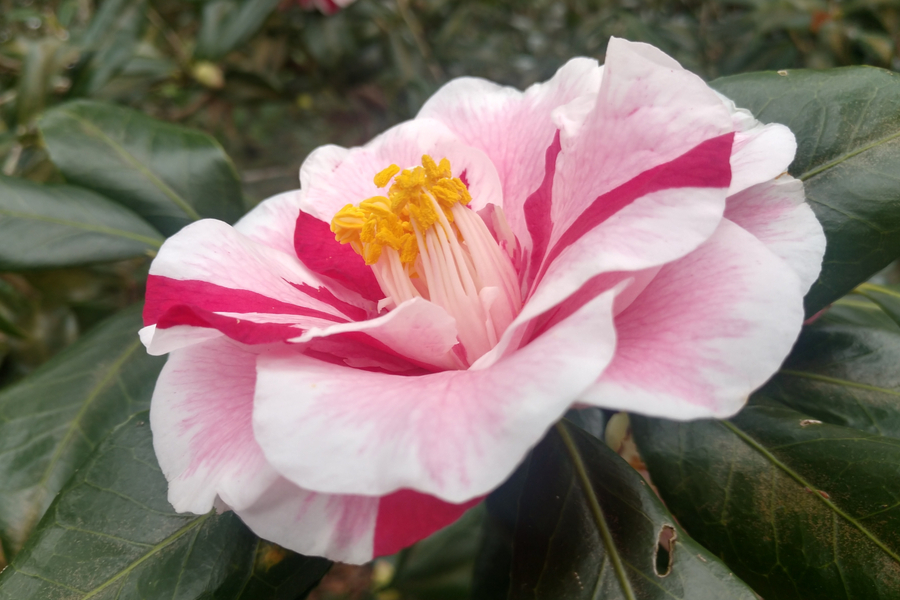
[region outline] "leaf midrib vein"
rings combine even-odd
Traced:
[[[110,138],[100,129],[90,121],[70,111],[62,111],[68,116],[82,125],[110,147],[124,160],[139,172],[174,203],[190,218],[194,220],[200,220],[200,216],[188,202],[182,198],[154,173],[143,165],[130,153]]]
[[[91,232],[102,233],[113,236],[120,237],[149,244],[157,248],[161,247],[162,243],[160,240],[139,234],[132,233],[127,231],[100,225],[94,225],[81,222],[35,214],[19,212],[7,209],[0,208],[0,215],[4,215],[15,218],[30,220],[55,224]]]
[[[71,422],[45,469],[38,486],[44,488],[61,456],[78,427],[80,421],[100,394],[118,373],[124,363],[137,349],[141,344],[138,339],[128,347],[123,353],[110,367],[108,371],[104,376],[93,388],[83,403],[80,409]]]
[[[555,426],[569,454],[597,527],[620,586],[621,591],[626,600],[637,600],[624,567],[623,560],[619,555],[604,515],[577,447],[563,422],[558,422]]]
[[[142,557],[136,560],[122,570],[104,583],[87,593],[81,600],[86,600],[97,595],[100,592],[111,585],[118,580],[127,575],[141,564],[166,547],[176,541],[181,537],[206,521],[213,514],[212,512],[204,515],[189,523],[149,549]]]
[[[834,159],[798,176],[801,181],[805,181],[829,169],[834,167],[851,158],[876,147],[887,143],[895,139],[900,138],[900,131],[879,139],[871,143],[844,154]]]
[[[754,438],[729,421],[718,421],[723,426],[728,429],[769,461],[805,488],[812,490],[819,488],[808,482],[798,473],[781,461],[759,442]],[[816,493],[811,496],[822,502],[831,510],[843,518],[869,539],[875,545],[896,562],[900,565],[900,556],[885,545],[871,532],[854,518],[845,512],[831,501],[820,494]]]

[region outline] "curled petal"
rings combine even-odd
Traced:
[[[790,129],[780,124],[763,124],[756,120],[748,110],[737,108],[733,101],[719,94],[731,114],[735,129],[734,146],[731,159],[732,181],[728,192],[729,196],[736,194],[754,185],[772,180],[786,172],[794,158],[797,146],[795,138]]]
[[[802,291],[807,292],[820,272],[826,241],[823,229],[809,205],[805,201],[804,187],[801,181],[786,175],[777,179],[756,185],[728,198],[724,216],[750,232],[766,245],[773,253],[784,260],[800,278]]]
[[[311,153],[301,166],[302,211],[329,224],[336,213],[347,204],[353,204],[374,196],[384,196],[386,189],[375,187],[373,176],[394,163],[403,169],[420,165],[424,154],[437,158],[448,158],[454,173],[465,179],[473,199],[472,208],[479,209],[490,203],[501,205],[503,194],[497,173],[489,158],[481,151],[463,144],[443,123],[430,119],[418,119],[397,125],[370,141],[366,146],[348,149],[328,145]]]
[[[457,369],[463,366],[452,350],[458,344],[456,321],[438,306],[421,298],[412,298],[382,316],[365,321],[340,324],[319,328],[312,328],[292,342],[304,343],[323,338],[337,338],[374,345],[429,370]]]
[[[387,494],[407,487],[456,504],[484,494],[500,483],[548,428],[586,387],[596,380],[611,357],[616,340],[612,325],[612,292],[599,297],[515,353],[483,368],[410,377],[347,369],[305,357],[260,356],[254,413],[254,432],[268,459],[285,478],[306,489],[337,494]]]
[[[730,181],[733,125],[730,113],[717,94],[702,81],[655,48],[612,38],[600,90],[592,108],[578,101],[558,110],[555,116],[562,126],[552,177],[543,184],[551,193],[541,209],[527,212],[529,231],[543,232],[542,253],[532,255],[525,284],[529,298],[518,321],[530,319],[563,301],[596,275],[617,270],[643,270],[680,258],[701,244],[714,231],[722,215]]]
[[[161,468],[169,483],[169,500],[177,511],[203,514],[212,509],[217,495],[230,507],[240,508],[254,503],[279,476],[269,465],[252,433],[252,406],[256,375],[255,368],[256,356],[235,342],[222,337],[171,353],[157,382],[152,401],[150,416],[155,451]]]
[[[465,511],[480,500],[459,504],[450,504],[429,496],[408,490],[403,490],[381,497],[316,493],[300,488],[283,478],[278,478],[253,505],[236,510],[241,519],[260,536],[303,554],[326,556],[339,561],[361,565],[378,556],[393,554],[405,547],[456,521]]]
[[[156,325],[155,329],[145,331],[144,340],[151,347],[157,343],[159,349],[178,347],[187,339],[185,329],[178,329],[176,342],[164,342],[161,338],[177,328],[191,327],[217,330],[241,342],[255,344],[282,341],[298,336],[307,328],[351,320],[366,315],[364,310],[341,300],[320,286],[320,281],[294,257],[249,239],[222,222],[204,219],[187,227],[165,242],[151,267],[144,313],[145,325]],[[197,341],[210,338],[207,333],[199,333]]]
[[[596,97],[604,69],[591,59],[577,58],[569,61],[547,82],[535,84],[523,92],[478,78],[466,77],[455,79],[442,87],[422,107],[417,117],[438,120],[454,132],[464,143],[484,151],[497,169],[503,190],[503,204],[511,229],[520,242],[530,246],[527,226],[523,217],[523,207],[526,200],[540,185],[545,173],[545,151],[551,144],[558,128],[550,117],[554,110],[577,99]]]
[[[564,131],[553,191],[552,217],[554,234],[550,248],[595,200],[649,170],[677,159],[707,141],[734,132],[730,113],[720,99],[699,77],[683,69],[677,62],[651,46],[612,38],[609,43],[603,79],[593,110],[575,120],[583,124],[568,134]],[[584,108],[575,105],[579,112]]]
[[[294,240],[292,224],[297,218],[302,203],[300,190],[293,190],[279,194],[261,202],[237,222],[234,226],[235,230],[255,242],[268,246],[290,256],[294,253]]]
[[[675,262],[665,265],[634,301],[615,318],[619,340],[615,358],[599,380],[580,398],[587,403],[679,420],[709,417],[726,418],[741,409],[748,395],[776,371],[793,345],[803,321],[803,290],[795,273],[751,234],[725,219],[713,236],[694,252]]]

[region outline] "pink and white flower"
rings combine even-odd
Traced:
[[[556,420],[572,405],[593,405],[676,419],[730,416],[779,367],[803,322],[802,298],[818,274],[825,244],[822,229],[804,200],[802,184],[784,173],[796,152],[794,137],[784,125],[762,125],[654,47],[612,39],[605,66],[584,58],[568,61],[552,79],[522,92],[470,77],[451,81],[428,101],[415,119],[396,126],[360,148],[321,147],[300,168],[300,188],[265,201],[233,227],[210,219],[190,225],[168,240],[151,266],[142,339],[151,354],[170,354],[153,396],[151,419],[155,447],[176,510],[203,513],[215,506],[232,508],[257,534],[297,551],[357,563],[397,551],[451,522],[503,481]]]

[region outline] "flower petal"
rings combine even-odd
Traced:
[[[300,211],[301,201],[301,190],[293,190],[276,195],[261,202],[243,217],[234,225],[234,229],[255,242],[268,246],[283,253],[290,255],[294,253],[294,224]]]
[[[234,510],[254,533],[263,538],[305,555],[325,556],[333,560],[354,564],[362,564],[374,558],[373,550],[374,534],[378,511],[379,498],[371,496],[322,494],[309,491],[298,487],[280,476],[253,505]]]
[[[321,555],[347,563],[362,564],[376,557],[393,554],[457,520],[467,509],[479,502],[480,498],[461,504],[452,504],[406,489],[383,497],[323,494],[302,489],[283,478],[278,478],[254,504],[235,511],[257,535],[305,555]]]
[[[294,341],[302,343],[321,338],[337,336],[341,338],[376,346],[429,370],[461,369],[462,363],[452,351],[458,342],[456,321],[442,308],[421,298],[414,298],[405,302],[383,315],[366,321],[338,324],[320,328],[311,328]]]
[[[579,102],[560,108],[554,116],[561,123],[560,150],[553,179],[551,205],[539,212],[552,215],[546,255],[531,258],[542,263],[540,269],[528,268],[537,280],[525,282],[530,296],[516,324],[552,308],[597,275],[614,270],[641,270],[667,263],[689,253],[713,233],[724,210],[726,192],[731,182],[732,118],[719,96],[696,76],[682,69],[677,63],[653,47],[611,39],[603,79],[595,106],[588,114]]]
[[[331,279],[368,300],[377,301],[385,297],[371,269],[349,244],[342,244],[336,240],[330,228],[330,224],[300,210],[295,217],[295,224],[293,232],[293,249],[303,264],[317,274]]]
[[[347,369],[304,357],[259,357],[253,429],[269,461],[284,476],[303,488],[328,493],[388,494],[399,489],[413,489],[450,502],[462,502],[484,494],[500,483],[548,428],[601,372],[612,356],[616,337],[611,324],[613,293],[600,296],[520,350],[484,368],[407,377]]]
[[[587,115],[579,115],[571,120],[582,123],[578,128],[566,128],[561,132],[562,151],[559,156],[554,184],[552,213],[555,242],[595,200],[649,170],[675,160],[707,141],[734,132],[731,116],[719,96],[699,77],[680,67],[677,62],[652,46],[610,38],[604,74],[594,109]],[[572,107],[580,113],[584,109],[577,103]],[[563,118],[567,112],[560,110],[557,119]]]
[[[798,278],[790,268],[747,231],[725,219],[712,237],[694,252],[676,262],[664,266],[631,305],[615,318],[619,340],[614,360],[596,383],[580,399],[590,404],[679,420],[731,416],[743,406],[749,394],[775,372],[793,345],[803,323],[803,294]]]
[[[787,171],[795,155],[797,146],[795,138],[790,129],[780,124],[763,124],[756,120],[748,110],[737,108],[733,102],[724,96],[719,95],[731,113],[736,133],[731,160],[732,172],[732,179],[728,194],[733,195],[753,185],[772,180]]]
[[[411,490],[401,490],[380,498],[374,540],[374,556],[383,556],[393,554],[459,519],[465,511],[481,502],[481,497],[459,504],[453,504],[442,501],[434,497]]]
[[[265,343],[285,340],[300,335],[306,328],[359,318],[365,311],[333,296],[295,257],[250,240],[224,223],[212,220],[204,220],[190,225],[166,241],[151,267],[144,313],[145,324],[157,326],[147,340],[152,344],[169,329],[179,326],[216,329],[235,339],[248,343]],[[197,332],[201,339],[209,338],[208,334]]]
[[[335,214],[347,204],[355,204],[370,197],[385,195],[385,190],[374,185],[373,177],[392,163],[404,168],[421,165],[422,155],[427,154],[438,160],[445,157],[450,161],[454,176],[464,177],[473,199],[471,206],[477,210],[489,203],[501,205],[503,196],[499,178],[489,158],[481,151],[463,144],[443,123],[430,119],[417,119],[399,124],[373,139],[365,146],[348,149],[332,146],[320,148],[311,153],[301,167],[302,211],[329,224]]]
[[[218,495],[229,506],[239,508],[254,503],[278,477],[277,473],[270,467],[253,435],[252,418],[256,355],[224,337],[172,352],[157,382],[152,399],[150,417],[154,447],[161,468],[169,483],[169,500],[177,511],[203,514],[211,510]]]
[[[514,323],[519,325],[554,307],[576,292],[591,279],[602,274],[619,271],[639,271],[659,266],[686,255],[695,249],[713,233],[721,220],[725,205],[725,188],[684,187],[653,192],[636,199],[613,216],[586,233],[559,253],[540,276],[537,285]],[[697,171],[705,170],[702,165],[698,165]]]
[[[455,79],[441,87],[421,108],[417,117],[440,120],[466,144],[484,151],[497,169],[503,190],[503,207],[512,230],[520,242],[530,247],[529,238],[523,212],[526,199],[539,187],[545,172],[545,152],[555,138],[557,127],[550,118],[553,110],[580,97],[597,95],[604,70],[593,59],[577,58],[569,61],[547,82],[535,84],[523,92],[510,87],[504,87],[483,79],[467,77]]]
[[[820,273],[826,242],[823,229],[809,205],[805,201],[803,182],[785,175],[780,178],[753,186],[727,199],[725,217],[739,225],[754,235],[793,269],[800,279],[803,292],[807,292]]]

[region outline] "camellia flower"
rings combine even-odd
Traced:
[[[414,120],[397,125],[361,148],[319,147],[300,168],[300,189],[266,200],[233,227],[210,219],[191,224],[166,242],[151,266],[142,338],[151,354],[170,353],[153,395],[151,417],[155,449],[176,510],[203,513],[215,506],[232,509],[259,535],[297,551],[357,563],[397,551],[451,522],[502,482],[568,407],[592,405],[681,420],[732,415],[779,366],[793,344],[803,321],[802,298],[818,274],[825,240],[798,181],[784,174],[795,153],[794,136],[782,125],[762,125],[654,47],[612,39],[604,67],[586,58],[571,60],[550,80],[522,92],[470,77],[450,81],[428,101]]]

